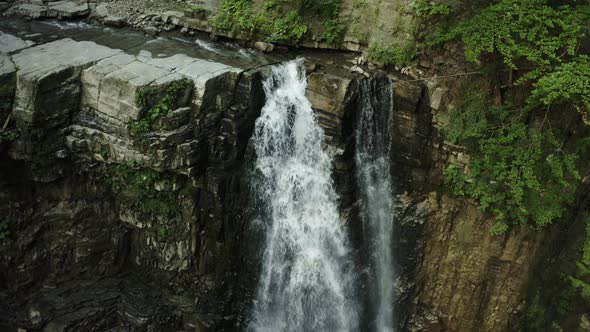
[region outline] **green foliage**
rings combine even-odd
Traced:
[[[587,264],[580,262],[576,262],[576,271],[575,276],[567,276],[573,288],[579,291],[581,296],[587,300],[590,300],[590,270]]]
[[[218,13],[215,19],[215,27],[222,30],[231,31],[243,30],[253,32],[256,30],[256,26],[254,18],[255,15],[252,9],[252,0],[224,0]]]
[[[490,229],[490,233],[497,236],[506,233],[509,228],[509,227],[506,223],[502,222],[496,222]]]
[[[532,105],[543,105],[547,107],[554,105],[573,103],[574,106],[583,117],[584,121],[590,125],[590,57],[582,55],[569,62],[560,64],[552,71],[544,75],[535,83],[529,103]]]
[[[178,212],[176,198],[173,194],[156,190],[155,187],[156,182],[163,180],[163,175],[155,170],[144,168],[139,168],[136,162],[128,162],[123,164],[118,165],[112,169],[109,175],[108,180],[114,190],[118,192],[123,191],[137,198],[139,206],[143,212],[156,215],[165,215],[171,217]]]
[[[341,40],[345,29],[344,25],[339,22],[337,18],[335,19],[329,19],[324,22],[324,28],[325,30],[322,38],[331,44],[335,44]]]
[[[577,155],[562,152],[560,142],[552,130],[530,131],[526,122],[528,114],[525,110],[499,106],[490,108],[476,116],[477,120],[470,123],[461,121],[462,131],[458,135],[457,143],[465,145],[470,151],[472,157],[469,166],[468,174],[456,165],[451,165],[445,172],[447,184],[454,194],[469,197],[477,200],[482,210],[494,213],[499,223],[492,228],[491,232],[499,235],[508,229],[507,223],[525,224],[530,221],[536,229],[547,225],[557,218],[561,217],[565,209],[565,204],[572,201],[580,178],[575,164]],[[454,112],[468,113],[471,107],[465,107]],[[469,114],[458,114],[456,118],[465,118]]]
[[[583,247],[582,262],[585,264],[590,266],[590,218],[589,216],[586,220],[586,236]]]
[[[322,19],[333,19],[338,17],[340,10],[341,0],[298,0],[299,6],[301,10],[309,10],[313,12],[317,16]]]
[[[392,65],[404,66],[404,65],[408,64],[415,55],[415,49],[413,44],[409,43],[403,46],[391,45],[385,45],[378,41],[375,41],[369,45],[368,52],[368,56],[369,60],[376,63],[380,63],[387,66]]]
[[[465,53],[468,60],[475,61],[482,55],[497,52],[501,55],[504,63],[510,68],[517,69],[517,63],[524,61],[539,67],[550,65],[557,62],[561,62],[561,57],[565,55],[573,56],[576,52],[579,43],[579,39],[583,37],[590,12],[588,5],[551,7],[548,0],[501,0],[484,9],[477,15],[459,23],[450,31],[442,36],[438,41],[460,38],[465,46]]]
[[[590,59],[586,56],[577,54],[579,45],[587,30],[587,23],[590,18],[590,5],[586,2],[554,7],[548,0],[497,0],[472,17],[458,22],[448,31],[439,35],[435,42],[459,39],[464,43],[466,59],[476,62],[483,60],[489,63],[499,59],[502,65],[509,70],[527,68],[516,84],[531,83],[530,95],[525,94],[526,103],[519,106],[491,106],[486,96],[479,93],[467,94],[462,98],[463,104],[451,114],[447,137],[453,142],[465,146],[472,157],[467,169],[452,164],[445,172],[447,183],[454,193],[476,199],[483,210],[494,213],[499,223],[491,229],[494,234],[505,232],[511,224],[530,224],[536,228],[543,227],[562,215],[567,204],[573,200],[575,191],[581,179],[576,167],[580,152],[563,152],[558,130],[554,129],[545,117],[540,126],[530,127],[529,120],[531,114],[539,109],[553,112],[571,106],[579,111],[587,123],[590,109]],[[421,13],[430,13],[426,5],[417,7]]]
[[[295,7],[287,2],[279,2],[272,0],[268,0],[262,3],[259,10],[255,9],[252,0],[224,0],[215,20],[215,27],[220,30],[236,32],[240,31],[252,34],[259,34],[266,37],[266,41],[299,44],[310,28],[303,18],[304,14],[308,14],[310,18],[318,18],[322,24],[324,31],[321,38],[330,43],[336,43],[341,40],[344,30],[344,26],[338,19],[340,8],[341,0],[299,0],[295,3]]]
[[[285,16],[280,18],[275,22],[271,36],[269,37],[269,41],[276,42],[293,42],[297,43],[301,41],[308,28],[302,19],[298,12],[293,10],[293,11],[288,12]]]
[[[451,7],[446,3],[436,3],[432,1],[428,0],[414,0],[410,2],[410,8],[415,16],[422,18],[430,18],[434,16],[448,16],[451,12]]]
[[[172,111],[178,107],[178,101],[182,99],[187,91],[192,86],[192,82],[185,78],[180,80],[172,82],[162,91],[154,87],[148,87],[138,90],[136,97],[136,102],[141,108],[143,113],[138,120],[131,121],[129,124],[130,131],[134,136],[139,137],[149,132],[156,120]]]

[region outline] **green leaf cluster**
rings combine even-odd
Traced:
[[[526,224],[530,221],[534,227],[539,228],[547,225],[564,213],[566,204],[572,201],[580,178],[576,165],[577,155],[562,151],[560,142],[552,130],[530,130],[526,121],[526,111],[505,106],[490,107],[474,122],[474,126],[465,126],[465,136],[460,136],[458,143],[465,145],[472,155],[467,174],[461,166],[451,165],[445,172],[447,183],[456,195],[469,197],[477,200],[482,210],[494,213],[498,222],[490,231],[495,234],[501,234],[508,229],[507,223]],[[457,117],[467,116],[463,114]]]
[[[128,162],[116,166],[109,171],[109,175],[107,181],[116,192],[124,192],[131,196],[135,197],[140,209],[145,213],[173,217],[178,211],[175,194],[168,192],[157,191],[154,184],[164,179],[162,173],[146,168],[140,168],[136,162]]]
[[[273,28],[272,33],[268,39],[268,41],[275,42],[291,42],[289,41],[297,42],[301,41],[308,29],[307,25],[303,21],[303,20],[297,11],[294,10],[290,11],[284,16],[278,19],[275,23]]]
[[[481,92],[463,95],[462,103],[451,115],[447,138],[466,147],[472,158],[467,168],[452,164],[445,172],[447,183],[454,193],[476,199],[483,210],[493,212],[499,221],[490,231],[496,235],[507,231],[510,224],[529,224],[538,229],[562,216],[566,205],[573,200],[575,191],[581,179],[577,169],[578,152],[564,152],[559,131],[549,123],[547,113],[577,109],[587,124],[590,101],[590,62],[588,56],[578,54],[579,45],[587,32],[590,19],[590,5],[579,2],[571,5],[553,6],[546,0],[498,0],[472,17],[459,22],[446,33],[439,35],[437,42],[458,39],[464,43],[466,59],[479,63],[489,64],[500,60],[500,70],[520,70],[523,75],[514,84],[524,86],[528,81],[530,88],[523,89],[526,101],[520,105],[489,106],[488,98]],[[530,126],[531,113],[546,111],[543,123]]]
[[[236,32],[246,32],[250,34],[259,34],[271,42],[280,42],[297,44],[301,42],[310,29],[310,25],[302,18],[309,16],[310,19],[319,19],[324,29],[322,39],[330,43],[336,43],[341,40],[344,30],[344,25],[340,23],[338,16],[340,12],[341,0],[302,0],[282,1],[266,0],[258,10],[251,0],[224,0],[215,19],[215,27],[220,30]]]
[[[542,105],[548,107],[555,105],[563,105],[572,104],[575,108],[582,116],[585,122],[590,125],[590,58],[585,55],[580,55],[569,62],[563,63],[557,66],[550,72],[541,77],[534,84],[534,88],[528,102],[531,106]]]
[[[590,10],[588,4],[567,5],[555,7],[550,5],[548,0],[500,0],[484,9],[478,14],[459,23],[448,32],[440,36],[442,40],[461,39],[465,47],[465,53],[468,60],[475,61],[483,55],[498,52],[507,66],[515,70],[522,61],[535,66],[547,66],[557,62],[561,62],[564,55],[574,56],[580,41],[587,29],[587,23],[590,16]]]
[[[215,27],[223,30],[230,31],[243,30],[252,32],[257,28],[253,18],[255,15],[252,9],[252,4],[251,0],[225,0],[221,5],[221,7],[218,12],[215,19]]]
[[[409,4],[413,14],[419,18],[428,19],[432,18],[434,16],[446,16],[452,13],[451,6],[447,3],[436,3],[430,0],[413,0]]]

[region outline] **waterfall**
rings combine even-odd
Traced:
[[[394,293],[393,287],[395,275],[394,257],[392,253],[393,221],[393,211],[392,182],[390,172],[389,152],[390,140],[390,117],[393,105],[392,90],[390,80],[385,77],[360,82],[360,113],[358,117],[356,133],[356,163],[358,187],[362,204],[360,215],[365,231],[365,244],[370,254],[370,272],[369,295],[372,315],[371,319],[371,325],[375,331],[393,331],[395,322],[393,317]]]
[[[267,100],[256,123],[253,141],[256,154],[256,170],[259,175],[253,184],[263,211],[260,215],[266,236],[259,286],[252,319],[248,326],[248,331],[358,331],[358,312],[355,293],[354,269],[345,228],[340,219],[337,207],[337,197],[331,176],[331,157],[323,148],[323,132],[305,95],[306,84],[305,73],[299,60],[273,67],[271,75],[263,82]]]

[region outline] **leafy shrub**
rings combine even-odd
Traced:
[[[455,194],[467,196],[476,199],[482,209],[494,213],[499,223],[490,230],[496,234],[505,232],[510,224],[531,224],[536,228],[543,227],[562,215],[568,202],[573,200],[575,191],[581,179],[576,167],[579,152],[563,152],[558,131],[548,123],[547,116],[539,127],[530,128],[528,121],[530,113],[540,108],[554,112],[572,105],[583,115],[588,124],[590,77],[590,62],[587,56],[577,54],[578,46],[587,29],[586,25],[590,16],[590,6],[585,4],[553,6],[546,0],[500,0],[482,10],[476,15],[458,23],[449,31],[441,35],[437,42],[459,38],[464,44],[466,58],[471,61],[499,59],[504,67],[512,71],[524,66],[528,68],[516,83],[532,82],[532,89],[526,98],[526,103],[517,107],[508,105],[490,107],[486,97],[481,95],[465,96],[463,105],[452,113],[447,137],[456,143],[464,145],[472,156],[467,172],[454,164],[445,171],[447,183]]]
[[[496,3],[487,7],[477,15],[459,23],[447,33],[438,41],[460,38],[465,46],[465,53],[468,60],[475,61],[482,55],[498,52],[507,66],[513,69],[517,69],[517,62],[524,60],[537,66],[545,66],[555,62],[560,62],[562,54],[574,55],[579,43],[579,39],[583,37],[590,12],[588,5],[551,7],[548,0],[501,0]]]
[[[272,0],[268,0],[262,3],[261,10],[254,10],[252,0],[225,0],[222,4],[221,8],[215,19],[215,28],[227,31],[245,31],[252,34],[260,34],[271,42],[300,43],[304,36],[309,31],[309,26],[304,22],[302,14],[307,13],[312,17],[319,18],[324,28],[323,39],[330,43],[336,43],[341,39],[344,31],[344,25],[339,22],[338,17],[340,10],[341,0],[297,0],[295,11],[288,3],[282,3]]]
[[[590,218],[589,216],[586,220],[586,236],[583,247],[582,262],[585,264],[590,266]]]
[[[331,44],[335,44],[341,40],[345,29],[344,25],[339,22],[338,19],[330,19],[324,22],[325,33],[322,36],[322,38]]]
[[[590,125],[590,57],[582,55],[569,62],[561,64],[552,71],[539,78],[535,84],[529,102],[532,106],[539,105],[547,106],[572,103],[582,116],[584,121]]]
[[[378,41],[377,41],[370,44],[368,50],[368,56],[369,60],[376,63],[380,63],[384,65],[395,65],[402,66],[408,64],[415,55],[415,49],[412,44],[409,43],[404,46],[390,45],[385,45]]]
[[[298,12],[293,10],[289,12],[283,17],[277,20],[274,25],[272,34],[269,38],[269,41],[278,42],[276,41],[291,42],[298,43],[302,38],[307,31],[308,27],[303,21],[301,17]]]
[[[455,195],[468,197],[478,200],[481,210],[493,212],[499,222],[490,231],[495,234],[501,234],[508,229],[507,223],[525,224],[531,221],[534,227],[539,228],[547,225],[563,214],[566,204],[572,201],[580,178],[576,165],[577,155],[563,152],[559,141],[552,129],[530,131],[526,122],[528,113],[524,110],[505,106],[489,107],[474,117],[476,121],[450,124],[463,127],[463,131],[459,133],[456,142],[467,146],[472,156],[469,165],[469,173],[465,173],[462,167],[451,165],[445,172],[447,184]],[[460,119],[469,116],[471,107],[455,110],[455,117]]]
[[[214,24],[216,28],[228,31],[236,31],[239,29],[253,32],[256,27],[252,19],[254,15],[252,9],[252,4],[251,0],[224,0],[218,13],[216,16]]]
[[[424,18],[430,18],[437,15],[446,16],[451,13],[451,9],[449,5],[445,3],[439,4],[429,0],[414,0],[410,2],[410,7],[412,11],[417,17]]]

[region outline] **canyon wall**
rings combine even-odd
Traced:
[[[134,330],[240,330],[247,316],[260,262],[254,253],[261,240],[252,234],[248,178],[253,155],[248,142],[265,97],[261,85],[267,66],[239,67],[182,55],[160,58],[133,55],[91,42],[63,39],[35,46],[19,37],[0,33],[0,126],[9,117],[7,130],[0,135],[0,229],[6,234],[0,243],[0,328],[32,330],[102,330],[119,325]],[[392,157],[400,238],[397,248],[402,273],[396,282],[398,322],[402,330],[427,331],[510,331],[529,315],[539,289],[548,291],[541,299],[541,308],[552,307],[551,295],[559,296],[562,271],[571,272],[582,240],[588,198],[588,169],[576,203],[556,225],[545,232],[523,227],[497,237],[489,234],[495,218],[480,211],[474,202],[453,197],[445,192],[443,170],[449,163],[467,164],[468,157],[461,148],[448,143],[444,137],[445,117],[456,102],[456,81],[443,79],[421,80],[390,72],[394,96]],[[334,155],[334,174],[343,222],[348,225],[360,261],[357,191],[354,176],[354,125],[358,110],[358,82],[370,74],[351,62],[344,69],[330,61],[308,64],[308,96],[327,136],[328,147]],[[62,19],[91,16],[109,26],[129,25],[150,32],[185,28],[189,31],[211,31],[209,19],[217,9],[217,1],[202,3],[208,11],[202,16],[173,7],[152,8],[154,12],[134,11],[142,2],[83,3],[43,2],[34,4],[22,1],[9,8],[10,13],[33,18],[53,17]],[[359,51],[373,38],[402,42],[410,19],[403,10],[405,2],[381,1],[357,7],[346,1],[343,12],[352,22],[340,48]],[[459,66],[452,51],[424,61],[411,72],[432,71],[441,64]],[[564,325],[570,330],[590,330],[587,313],[578,309]],[[172,110],[167,115],[144,121],[163,103]],[[316,48],[329,47],[311,39],[303,45]],[[579,308],[587,308],[587,302],[577,298]],[[163,99],[174,96],[170,105]]]

